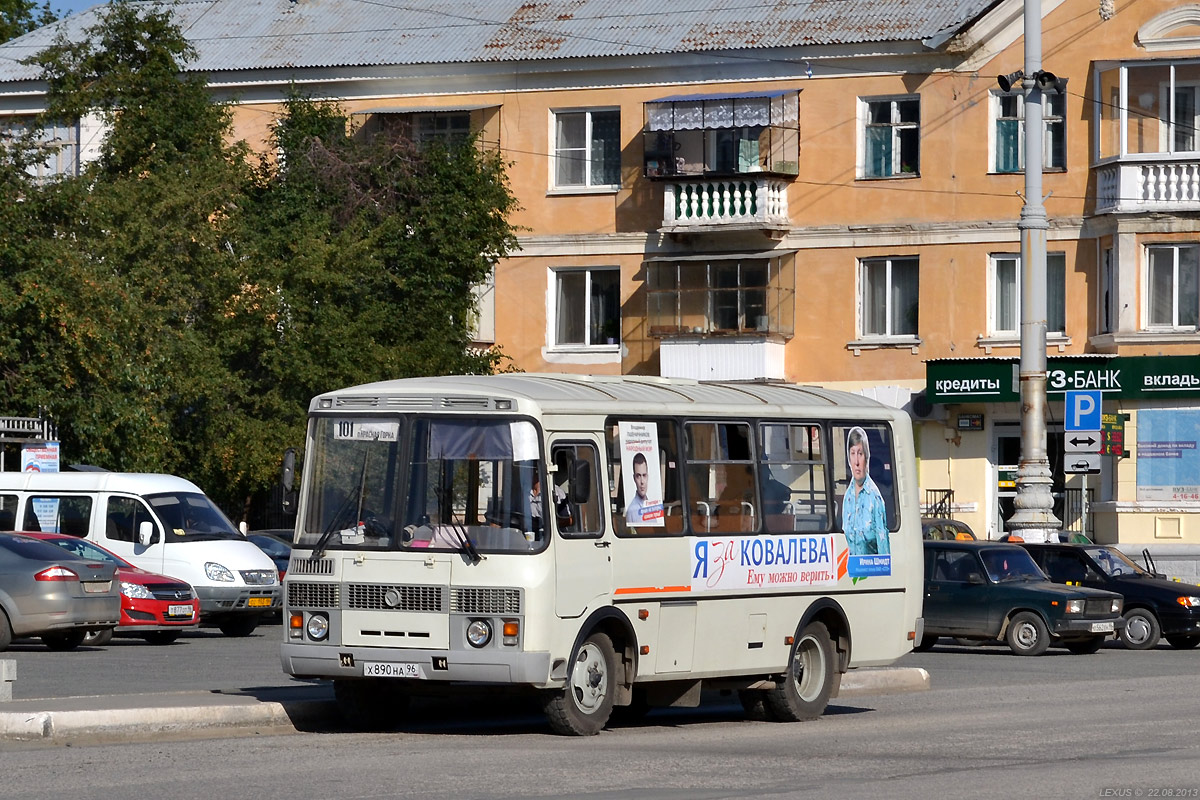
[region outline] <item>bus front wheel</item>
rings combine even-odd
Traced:
[[[578,646],[570,662],[565,688],[548,695],[543,709],[551,727],[556,733],[576,736],[597,734],[606,724],[612,712],[618,672],[616,655],[610,637],[598,632],[590,635]]]
[[[770,717],[777,720],[790,722],[816,719],[823,713],[831,696],[835,669],[835,656],[833,644],[827,628],[823,623],[813,622],[807,626],[793,646],[787,671],[777,683],[776,687],[764,693],[765,707]]]

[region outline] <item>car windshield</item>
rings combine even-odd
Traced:
[[[226,516],[204,494],[180,492],[149,495],[146,499],[166,528],[168,541],[220,540],[224,539],[239,540],[243,538]]]
[[[1148,572],[1131,560],[1120,551],[1110,547],[1085,547],[1085,551],[1105,574],[1111,577],[1122,576],[1149,576]]]
[[[985,550],[980,554],[991,581],[1000,582],[1026,580],[1036,580],[1043,581],[1048,580],[1025,550],[1018,548],[998,548]]]
[[[60,539],[50,539],[49,542],[66,551],[85,560],[114,564],[119,567],[129,568],[133,566],[109,552],[87,541],[73,538],[64,538]]]

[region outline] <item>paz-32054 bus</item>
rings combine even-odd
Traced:
[[[904,412],[853,394],[780,383],[712,383],[654,378],[548,375],[402,379],[329,392],[312,400],[294,553],[286,581],[284,670],[297,677],[330,679],[346,717],[366,727],[397,726],[411,695],[475,686],[535,689],[554,731],[589,735],[602,729],[615,706],[697,705],[702,687],[736,690],[744,703],[779,721],[819,717],[849,668],[892,663],[920,640],[922,560],[917,482],[910,421]]]

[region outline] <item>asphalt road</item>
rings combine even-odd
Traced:
[[[928,692],[838,699],[820,721],[792,725],[747,721],[735,703],[718,701],[694,710],[656,710],[638,724],[613,726],[594,738],[554,737],[530,706],[487,697],[452,703],[424,703],[398,733],[362,734],[329,728],[298,733],[227,736],[219,732],[162,740],[80,744],[0,743],[6,779],[0,783],[0,799],[151,797],[161,800],[224,797],[300,800],[307,798],[554,798],[663,800],[735,798],[974,797],[1200,797],[1200,740],[1195,734],[1200,702],[1195,686],[1200,650],[1133,653],[1111,645],[1093,656],[1073,656],[1058,648],[1038,658],[1014,658],[1006,649],[946,646],[899,662],[929,670],[933,684]],[[279,627],[268,627],[262,635],[235,641],[201,633],[167,649],[134,645],[43,657],[33,648],[14,651],[29,689],[61,696],[66,675],[87,674],[75,688],[152,683],[155,691],[174,680],[228,689],[287,684],[274,655]],[[29,664],[59,673],[59,680],[29,674]],[[108,671],[118,663],[128,670],[123,676]]]

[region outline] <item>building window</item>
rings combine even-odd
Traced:
[[[995,255],[991,257],[992,271],[992,292],[991,323],[993,335],[1018,335],[1021,320],[1020,293],[1021,259],[1019,255]],[[1065,334],[1065,253],[1053,252],[1046,255],[1046,271],[1047,333]]]
[[[669,258],[647,263],[647,290],[648,316],[651,336],[742,334],[746,333],[775,334],[789,337],[793,334],[794,280],[794,254],[766,255],[726,258],[715,257]]]
[[[1200,313],[1200,244],[1160,245],[1147,247],[1147,324],[1153,328],[1177,328],[1196,329]]]
[[[919,174],[919,151],[920,111],[919,98],[915,96],[863,100],[859,106],[863,117],[863,150],[864,156],[861,175],[865,178],[881,178],[901,176],[914,176]]]
[[[1018,92],[992,92],[992,111],[995,121],[993,143],[993,170],[1000,173],[1014,173],[1024,170],[1025,126],[1025,96]],[[1061,93],[1048,93],[1043,95],[1043,169],[1062,170],[1066,168],[1065,121],[1066,95]]]
[[[862,337],[916,337],[918,332],[918,297],[919,293],[918,258],[896,258],[868,259],[862,261],[860,274]]]
[[[1114,250],[1110,247],[1104,247],[1101,253],[1099,292],[1099,333],[1111,333],[1116,331],[1118,323],[1117,310],[1117,280],[1114,261]]]
[[[40,183],[59,177],[77,176],[79,172],[79,124],[49,123],[39,130],[34,130],[28,121],[18,120],[0,123],[0,142],[9,142],[26,135],[32,130],[35,134],[32,144],[40,150],[41,160],[27,166],[26,171],[34,180]]]
[[[566,347],[584,347],[616,345],[620,343],[620,269],[615,267],[584,269],[561,269],[552,271],[553,285],[553,346]]]
[[[425,112],[411,114],[412,140],[420,146],[436,141],[448,147],[460,144],[468,140],[471,135],[471,115],[469,111],[458,111],[454,112]]]
[[[736,175],[760,172],[795,176],[798,171],[799,142],[798,91],[781,91],[730,96],[680,96],[657,99],[644,105],[645,121],[643,132],[644,172],[647,177]]]
[[[590,111],[554,112],[554,185],[558,188],[581,187],[595,187],[616,188],[620,183],[620,110],[588,110]]]

